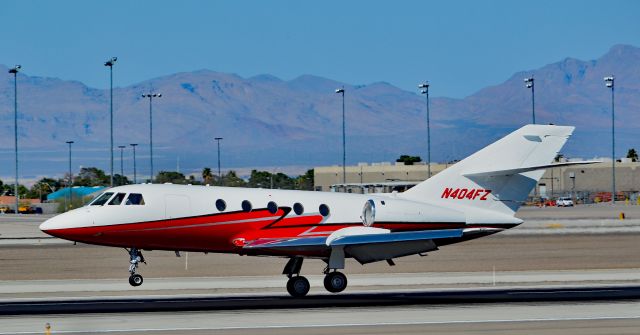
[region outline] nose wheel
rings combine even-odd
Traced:
[[[140,286],[143,282],[143,277],[139,274],[133,274],[129,277],[129,281],[130,285],[135,287]]]
[[[143,277],[139,274],[136,273],[138,267],[140,262],[147,264],[146,263],[144,257],[139,249],[135,248],[131,248],[128,252],[130,257],[130,261],[129,272],[130,273],[129,282],[130,285],[136,287],[142,285],[143,281]]]
[[[343,273],[335,271],[336,272],[331,272],[327,273],[324,279],[324,286],[326,290],[332,293],[337,293],[341,292],[346,289],[347,285],[347,277]]]

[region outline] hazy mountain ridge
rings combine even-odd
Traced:
[[[214,137],[223,136],[223,166],[258,166],[338,164],[341,160],[341,97],[333,92],[337,88],[345,86],[348,162],[390,160],[407,153],[426,156],[426,128],[424,96],[397,88],[388,83],[378,82],[366,85],[351,85],[311,75],[303,75],[288,81],[267,74],[244,78],[237,75],[205,70],[163,76],[129,86],[114,88],[114,145],[139,143],[140,170],[145,168],[148,145],[148,100],[139,95],[151,90],[162,93],[164,97],[154,100],[154,141],[157,169],[174,167],[178,155],[185,168],[196,169],[205,165],[212,166],[215,159]],[[432,159],[441,161],[461,158],[531,120],[531,92],[524,87],[523,78],[533,75],[535,80],[537,122],[577,125],[575,137],[564,151],[570,156],[586,156],[607,155],[610,151],[610,92],[604,85],[602,77],[616,73],[616,107],[618,154],[633,146],[637,148],[636,131],[640,116],[640,48],[618,44],[597,60],[585,61],[570,58],[529,71],[518,72],[501,84],[485,88],[463,99],[431,98]],[[51,168],[57,171],[62,168],[66,139],[76,140],[77,164],[107,167],[109,135],[109,91],[91,88],[79,82],[25,75],[18,74],[20,145],[26,156],[24,168],[31,173],[44,173],[42,162],[57,161]],[[0,65],[0,150],[12,152],[13,148],[13,76],[8,74],[6,66]],[[28,154],[29,150],[53,151],[35,157]],[[13,169],[4,163],[0,175],[10,175]],[[114,68],[114,83],[117,87],[117,68]],[[11,157],[5,154],[0,156],[5,162]]]

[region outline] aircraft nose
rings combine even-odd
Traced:
[[[80,213],[79,209],[60,214],[49,219],[43,222],[39,227],[40,230],[51,235],[51,231],[59,230],[61,229],[76,228],[86,226],[90,218],[88,217],[89,213]]]
[[[49,230],[59,229],[63,227],[64,217],[66,213],[63,213],[48,219],[41,224],[40,223],[39,229],[44,232],[51,231]]]

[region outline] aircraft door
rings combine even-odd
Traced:
[[[191,216],[191,211],[190,200],[187,196],[181,195],[165,195],[165,219],[172,219]]]

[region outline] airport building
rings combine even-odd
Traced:
[[[314,167],[314,183],[316,191],[330,191],[358,193],[391,192],[395,190],[401,192],[422,181],[427,179],[427,165],[423,162],[412,165],[406,165],[400,162],[384,162],[380,163],[360,163],[355,166],[346,166],[346,183],[343,183],[343,170],[341,166]],[[600,192],[611,192],[612,186],[612,163],[610,159],[596,159],[603,162],[594,164],[552,168],[547,169],[537,186],[536,190],[532,191],[532,196],[540,196],[544,198],[552,198],[560,196],[569,196],[581,193],[586,194],[596,194]],[[616,163],[616,193],[621,192],[628,195],[640,191],[640,163],[625,158]],[[431,165],[432,175],[438,174],[452,164],[435,163]]]

